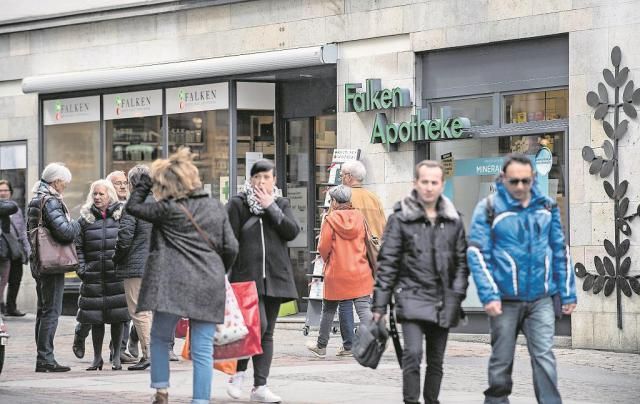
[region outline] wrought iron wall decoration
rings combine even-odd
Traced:
[[[633,80],[627,82],[629,71],[627,67],[620,68],[621,58],[621,50],[617,46],[612,49],[611,56],[614,72],[608,69],[603,69],[603,77],[607,85],[614,89],[614,101],[610,102],[607,87],[603,82],[598,83],[598,92],[590,91],[586,98],[588,105],[595,108],[594,119],[602,121],[602,125],[607,137],[602,146],[604,156],[596,156],[594,149],[586,145],[582,150],[582,158],[590,164],[589,173],[606,179],[613,173],[613,184],[605,179],[603,184],[606,194],[614,203],[615,241],[604,239],[604,248],[608,256],[594,256],[595,273],[589,272],[582,263],[577,263],[574,270],[577,277],[583,278],[583,291],[592,290],[595,295],[603,291],[605,296],[610,296],[615,289],[617,300],[617,324],[619,329],[623,328],[622,321],[621,294],[631,297],[634,292],[640,296],[640,282],[637,276],[630,276],[631,258],[625,255],[629,252],[630,242],[628,238],[621,240],[624,236],[628,237],[632,234],[630,222],[640,215],[640,204],[634,213],[627,215],[629,208],[629,198],[625,197],[629,183],[626,179],[620,182],[618,144],[627,131],[629,122],[626,118],[620,122],[620,108],[629,119],[635,119],[638,115],[634,105],[640,105],[640,89],[634,90]],[[613,108],[613,126],[605,119]],[[622,87],[624,87],[621,101],[620,96]]]

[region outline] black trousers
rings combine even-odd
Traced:
[[[261,326],[261,342],[263,353],[252,357],[254,372],[254,386],[261,386],[266,385],[267,379],[269,375],[273,354],[273,336],[281,301],[282,299],[265,296],[259,296],[259,306]],[[246,371],[250,359],[238,360],[237,371]]]
[[[8,285],[6,303],[8,312],[14,312],[17,310],[17,306],[16,302],[23,274],[23,265],[20,260],[16,260],[11,262],[11,263],[8,281]]]
[[[403,396],[405,403],[418,403],[420,394],[420,367],[423,351],[422,347],[423,339],[426,339],[426,361],[427,367],[424,382],[423,395],[425,404],[437,404],[443,375],[443,363],[449,329],[440,327],[434,323],[423,321],[404,321],[401,326],[404,339],[403,360],[402,364],[403,376]]]

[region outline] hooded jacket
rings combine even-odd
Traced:
[[[466,295],[469,274],[466,258],[467,246],[464,227],[459,215],[451,201],[444,196],[440,196],[437,206],[437,217],[434,225],[428,220],[423,205],[417,195],[414,189],[411,194],[394,206],[394,213],[390,216],[383,236],[384,241],[378,257],[378,269],[373,304],[373,311],[385,313],[393,293],[396,304],[396,313],[399,321],[427,321],[435,323],[444,328],[455,327],[460,317],[460,306]]]
[[[348,210],[333,210],[326,218],[321,230],[318,246],[318,251],[325,262],[324,273],[324,299],[329,300],[348,300],[372,294],[373,284],[373,278],[366,255],[364,217],[360,212],[354,209]]]
[[[559,209],[555,203],[539,191],[535,183],[532,189],[531,201],[525,209],[521,203],[510,195],[500,180],[497,180],[497,192],[493,198],[493,221],[489,223],[486,198],[478,203],[473,214],[467,256],[481,302],[485,304],[490,302],[503,300],[532,301],[559,293],[563,304],[576,303],[575,282],[569,250],[566,244],[561,222]]]
[[[77,272],[82,281],[78,303],[79,309],[77,315],[78,322],[86,324],[110,324],[127,321],[129,317],[125,295],[123,281],[116,277],[114,265],[112,259],[115,248],[119,225],[119,221],[123,210],[122,203],[116,202],[107,207],[105,219],[103,217],[101,211],[94,206],[88,209],[81,209],[79,222],[81,230],[76,240],[76,249],[80,266]]]

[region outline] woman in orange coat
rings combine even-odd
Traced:
[[[351,189],[343,184],[332,189],[330,193],[332,208],[321,228],[318,250],[325,263],[324,278],[324,295],[319,335],[317,343],[306,346],[317,357],[324,358],[335,313],[340,302],[349,300],[353,301],[360,321],[369,321],[372,316],[370,306],[370,298],[373,288],[373,277],[366,255],[365,239],[366,235],[364,215],[351,207]]]

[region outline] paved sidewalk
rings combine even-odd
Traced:
[[[5,367],[0,378],[0,403],[136,403],[149,403],[152,393],[149,384],[149,372],[112,371],[109,366],[101,372],[88,372],[84,370],[90,363],[92,355],[89,337],[85,359],[75,359],[71,350],[75,320],[71,317],[61,317],[56,340],[56,354],[58,361],[73,367],[71,372],[60,374],[42,374],[34,372],[35,346],[33,339],[34,316],[30,315],[22,319],[8,318],[10,337]],[[269,382],[272,389],[284,398],[284,403],[401,403],[401,374],[391,347],[385,354],[378,370],[362,368],[351,358],[338,358],[333,356],[340,338],[332,336],[326,360],[313,359],[304,346],[306,340],[301,331],[279,328],[276,332],[276,352]],[[640,395],[640,355],[583,350],[557,349],[556,354],[559,365],[560,385],[565,403],[637,403]],[[442,403],[478,403],[482,401],[482,392],[486,387],[486,366],[490,347],[483,343],[461,342],[451,341],[448,346],[441,398]],[[535,403],[535,396],[532,388],[530,367],[525,347],[518,346],[514,373],[514,395],[510,401],[515,404]],[[170,397],[172,403],[188,403],[191,392],[191,363],[187,361],[172,364]],[[214,377],[212,403],[248,403],[249,385],[243,400],[233,401],[225,395],[224,386],[227,376],[216,371]],[[176,353],[182,347],[182,340],[177,340]],[[106,340],[104,352],[108,355]]]

